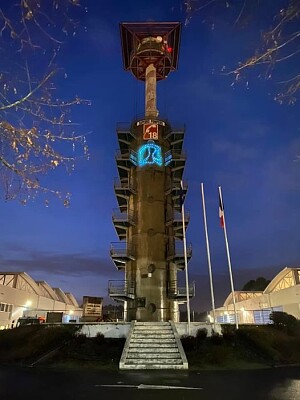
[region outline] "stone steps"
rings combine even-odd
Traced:
[[[178,352],[178,348],[176,344],[174,342],[174,346],[166,345],[168,346],[151,346],[151,348],[150,349],[148,345],[143,346],[143,345],[138,346],[134,345],[130,345],[129,347],[130,351],[135,352],[147,353],[151,353],[156,352],[154,353],[160,352],[160,349],[163,349],[163,352],[166,353],[171,353]]]
[[[164,322],[147,322],[135,321],[135,327],[146,326],[160,326],[158,327],[168,326],[169,328],[170,324],[170,323],[166,321]]]
[[[132,365],[151,364],[158,364],[162,365],[162,366],[167,364],[170,365],[176,364],[177,365],[181,365],[182,363],[181,357],[180,359],[138,359],[130,360],[132,359],[127,360],[127,365],[133,364]]]
[[[166,339],[170,339],[174,338],[174,337],[173,333],[163,333],[161,334],[158,332],[154,333],[149,333],[145,334],[139,333],[134,333],[132,336],[133,339],[138,339],[142,338],[149,339],[160,339],[164,340]]]
[[[138,352],[132,353],[132,352],[127,355],[127,361],[132,361],[136,360],[138,362],[139,360],[146,361],[150,360],[153,363],[155,361],[165,360],[167,362],[174,360],[178,361],[179,359],[181,363],[181,355],[178,353],[163,353],[165,354],[159,353],[152,353],[154,354],[146,353],[142,353]]]
[[[126,366],[126,368],[122,368],[120,369],[143,370],[141,369],[148,370],[155,370],[168,369],[177,370],[188,369],[188,367],[184,368],[183,369],[182,365],[177,365],[173,364],[172,367],[166,366],[168,365],[156,364],[138,364],[129,366],[131,365]]]
[[[188,363],[175,327],[172,322],[153,323],[145,322],[133,322],[128,336],[125,345],[120,362],[120,369],[188,369]]]
[[[144,331],[148,332],[158,330],[161,332],[165,331],[169,331],[171,330],[169,326],[161,326],[163,327],[152,326],[148,325],[150,326],[141,325],[143,326],[139,326],[135,327],[135,331]]]
[[[127,356],[127,360],[129,361],[132,359],[145,359],[145,360],[149,359],[153,360],[154,359],[158,360],[159,359],[181,359],[180,353],[177,351],[178,352],[174,352],[164,353],[165,354],[154,352],[156,353],[152,353],[146,352],[148,353],[138,352],[130,352]]]
[[[152,346],[150,348],[149,345],[150,343],[151,345],[151,341],[149,342],[144,343],[141,339],[140,341],[132,343],[130,343],[129,348],[148,348],[152,351],[151,349],[163,349],[163,351],[166,351],[166,349],[171,348],[177,348],[177,343],[174,341],[175,342],[163,343],[158,342],[154,344],[152,340]]]
[[[155,332],[166,333],[172,332],[172,330],[167,327],[163,327],[161,330],[159,327],[153,327],[149,328],[145,327],[135,328],[135,332],[144,333],[151,333]]]

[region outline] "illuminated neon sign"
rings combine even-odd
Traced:
[[[145,123],[143,127],[143,139],[146,140],[158,140],[158,124],[154,123]]]
[[[138,151],[138,166],[142,167],[146,165],[152,165],[157,164],[155,165],[162,166],[163,164],[163,159],[161,151],[161,147],[157,145],[151,140],[148,141],[148,142],[140,147]]]

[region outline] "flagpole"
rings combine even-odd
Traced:
[[[237,330],[239,328],[237,315],[235,297],[234,288],[233,277],[232,272],[230,255],[228,242],[226,226],[225,215],[224,208],[223,210],[223,222],[224,226],[223,226],[227,255],[229,272],[231,288],[232,296],[233,300],[234,312],[235,316],[236,328]],[[221,186],[218,187],[219,191],[219,195],[221,203],[223,206],[223,201],[222,197]]]
[[[206,243],[207,253],[209,272],[210,286],[213,317],[213,327],[215,332],[216,330],[216,325],[215,320],[216,322],[215,313],[215,309],[214,292],[212,276],[211,259],[210,254],[210,250],[208,233],[206,215],[205,199],[204,192],[204,186],[202,182],[201,185],[202,199],[203,211],[204,225],[205,229]]]
[[[183,184],[181,179],[180,183],[181,189],[181,209],[182,215],[183,235],[184,252],[185,272],[186,288],[187,308],[187,312],[188,330],[188,334],[190,337],[190,313],[189,292],[189,287],[188,272],[187,251],[186,239],[185,226],[185,215],[183,197]]]

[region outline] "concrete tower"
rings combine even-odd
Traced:
[[[177,68],[181,25],[176,22],[144,22],[142,23],[124,23],[120,24],[124,69],[132,72],[137,79],[145,82],[145,115],[133,121],[130,126],[117,126],[117,132],[120,149],[116,155],[119,179],[114,186],[119,207],[113,214],[113,222],[120,242],[111,244],[110,254],[116,268],[125,272],[125,281],[109,281],[109,295],[116,300],[124,302],[125,320],[152,321],[179,321],[179,309],[178,304],[186,301],[187,295],[186,286],[178,287],[177,272],[185,269],[185,259],[183,241],[183,231],[182,206],[187,190],[187,184],[181,184],[186,158],[182,150],[184,129],[173,129],[167,120],[160,119],[156,104],[156,87],[157,81],[164,79]],[[186,257],[188,261],[191,256],[191,246],[187,245]],[[194,295],[193,283],[188,289],[189,297]],[[190,215],[186,214],[184,223],[188,225]]]

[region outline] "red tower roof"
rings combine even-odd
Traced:
[[[145,72],[148,65],[153,64],[156,68],[157,80],[161,80],[167,77],[169,72],[177,69],[181,26],[180,22],[136,22],[132,23],[121,23],[120,27],[122,50],[124,69],[132,72],[137,79],[145,81]]]

